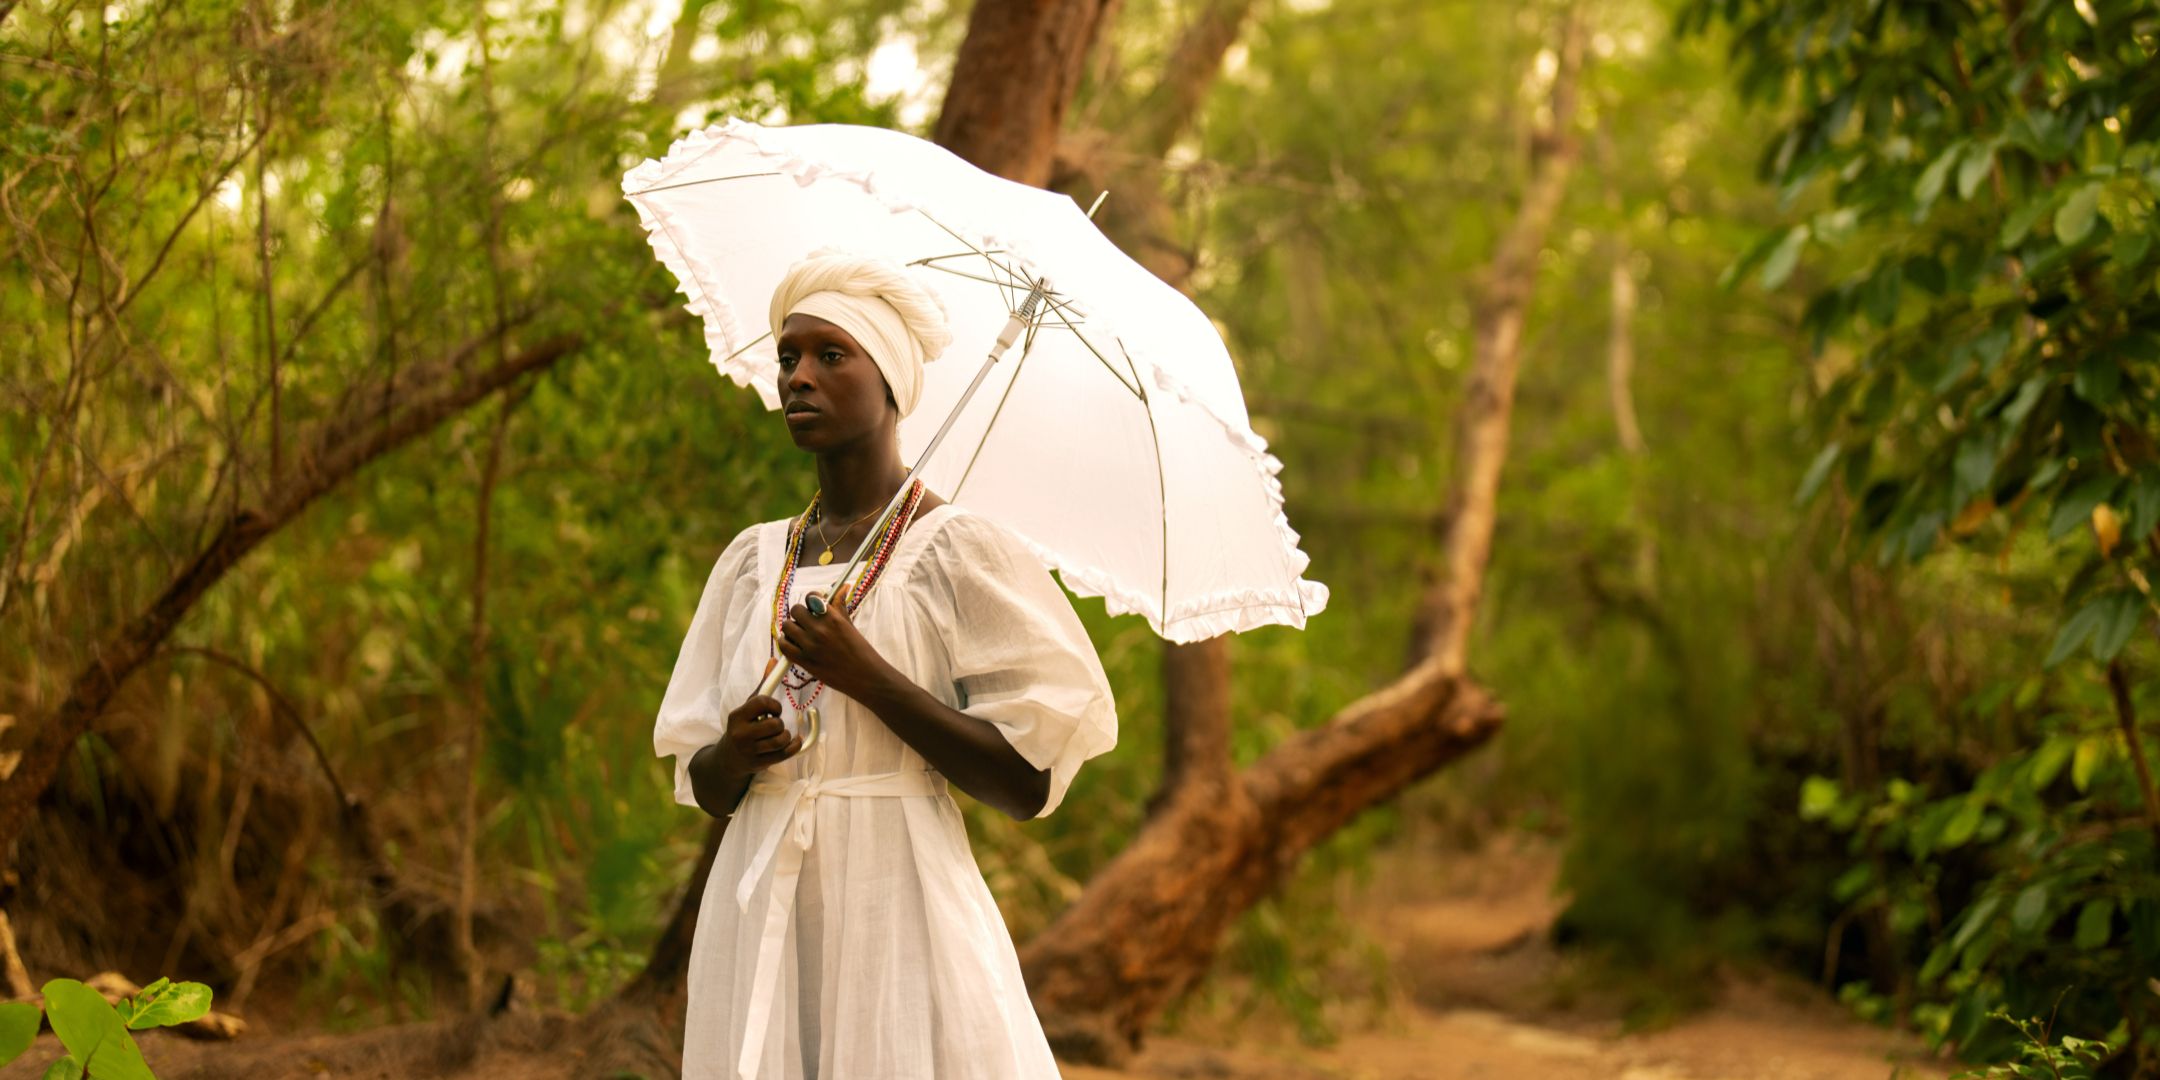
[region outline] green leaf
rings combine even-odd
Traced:
[[[1784,238],[1783,233],[1771,232],[1763,235],[1737,260],[1723,270],[1718,280],[1719,289],[1730,289],[1755,269]]]
[[[2046,377],[2034,376],[2021,384],[2015,396],[2005,407],[2002,414],[2007,423],[2013,428],[2020,424],[2038,403],[2046,385]]]
[[[2076,740],[2058,736],[2047,740],[2033,753],[2028,764],[2028,776],[2032,787],[2037,790],[2046,788],[2052,783],[2068,760],[2076,744]]]
[[[155,1080],[115,1009],[99,993],[72,979],[54,979],[43,987],[49,1021],[72,1057],[82,1062],[92,1080]]]
[[[2141,540],[2160,527],[2160,471],[2148,468],[2133,478],[2125,495],[2124,506],[2126,512],[2125,539]]]
[[[1810,236],[1810,228],[1804,224],[1791,229],[1766,259],[1760,279],[1762,286],[1767,290],[1774,290],[1781,286],[1791,275]]]
[[[1823,448],[1813,460],[1805,473],[1793,500],[1795,507],[1804,506],[1819,492],[1841,452],[1841,447],[1834,443]]]
[[[137,1008],[127,1022],[129,1028],[138,1030],[186,1023],[203,1017],[211,1009],[212,991],[207,985],[196,982],[171,983],[164,978],[142,990],[136,999]]]
[[[2086,357],[2079,367],[2073,379],[2073,390],[2087,402],[2103,408],[2117,400],[2121,383],[2121,367],[2113,357],[2103,354],[2094,354]]]
[[[2109,499],[2119,482],[2116,476],[2104,474],[2088,478],[2067,490],[2059,499],[2050,518],[2048,538],[2056,541],[2088,521],[2094,508]]]
[[[1874,870],[1871,864],[1862,862],[1854,864],[1832,882],[1830,896],[1839,903],[1848,903],[1863,892],[1874,883]]]
[[[2009,330],[2004,328],[1996,328],[1975,338],[1973,342],[1973,350],[1983,361],[1983,370],[1991,372],[2004,356],[2011,341],[2012,336]]]
[[[1924,860],[1936,850],[1948,821],[1963,806],[1962,801],[1947,800],[1930,804],[1912,815],[1906,838],[1906,846],[1915,861]]]
[[[2091,602],[2082,607],[2063,623],[2043,663],[2043,668],[2051,668],[2066,659],[2091,637],[2102,621],[2103,611],[2099,602]]]
[[[2028,886],[2020,892],[2012,910],[2011,917],[2013,927],[2020,932],[2030,932],[2042,926],[2042,921],[2047,912],[2047,902],[2050,890],[2046,882],[2037,882]]]
[[[1913,190],[1913,196],[1923,213],[1939,196],[1953,166],[1957,163],[1967,144],[1963,139],[1952,143],[1923,171]]]
[[[1937,944],[1931,949],[1919,975],[1919,980],[1922,985],[1932,985],[1949,966],[1957,954],[1947,941],[1938,940]]]
[[[1944,849],[1954,848],[1962,845],[1971,839],[1982,823],[1985,806],[1984,800],[1967,795],[1964,799],[1957,812],[1945,826],[1939,840],[1939,846]]]
[[[1730,289],[1752,272],[1784,238],[1783,233],[1769,232],[1760,237],[1745,254],[1722,271],[1718,280],[1719,289]]]
[[[1970,199],[1991,170],[1996,152],[1996,144],[1991,141],[1973,145],[1965,155],[1958,171],[1957,185],[1960,198]]]
[[[1994,439],[1985,434],[1966,438],[1960,443],[1954,459],[1952,504],[1961,507],[1974,495],[1986,490],[1995,468],[1997,455]]]
[[[5,1065],[21,1055],[33,1042],[41,1026],[42,1012],[36,1005],[25,1003],[0,1003],[0,1065]]]
[[[2111,935],[2114,904],[2112,900],[2103,898],[2087,902],[2081,910],[2076,925],[2074,945],[2081,950],[2094,950],[2105,946]]]
[[[2143,261],[2153,242],[2153,234],[2145,229],[2133,229],[2116,234],[2111,258],[2123,271],[2131,270]]]
[[[2144,603],[2137,593],[2126,590],[2120,590],[2101,596],[2092,602],[2092,606],[2102,609],[2091,635],[2091,653],[2094,659],[2102,663],[2110,662],[2123,648],[2136,628],[2144,612]]]
[[[1944,525],[1945,515],[1938,511],[1929,511],[1917,514],[1908,525],[1903,541],[1902,552],[1907,561],[1917,561],[1932,549]]]
[[[2057,210],[2054,219],[2054,231],[2059,242],[2065,245],[2074,245],[2090,234],[2097,217],[2099,185],[2088,183],[2075,190]]]
[[[73,1055],[67,1055],[50,1064],[40,1080],[79,1080],[84,1074],[84,1068]]]
[[[1804,780],[1801,787],[1799,811],[1803,820],[1820,820],[1829,816],[1835,811],[1842,796],[1840,785],[1835,779],[1812,774]]]
[[[2029,199],[2006,217],[1998,236],[1998,246],[2005,250],[2014,249],[2024,240],[2034,226],[2050,209],[2050,200],[2044,196]]]
[[[2094,774],[2112,749],[2109,740],[2102,736],[2089,736],[2079,742],[2072,763],[2072,784],[2081,795],[2088,792]]]
[[[2044,684],[2041,678],[2029,675],[2021,684],[2012,700],[2012,707],[2017,710],[2026,710],[2038,701],[2044,690]]]
[[[1868,317],[1877,327],[1888,328],[1894,323],[1902,293],[1902,271],[1897,265],[1891,264],[1877,269],[1867,280],[1861,294],[1862,306]]]
[[[1972,358],[1963,352],[1953,352],[1951,361],[1943,366],[1930,385],[1930,391],[1937,396],[1947,396],[1950,390],[1966,377],[1972,366]]]
[[[1988,922],[2000,905],[2001,899],[2000,895],[1988,895],[1967,911],[1958,931],[1951,941],[1951,950],[1960,952]]]

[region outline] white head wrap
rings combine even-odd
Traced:
[[[897,263],[886,259],[852,255],[827,250],[817,252],[788,268],[771,299],[770,322],[776,340],[788,315],[799,313],[821,318],[842,328],[864,347],[885,379],[902,418],[911,413],[921,394],[924,363],[937,358],[952,341],[945,309],[937,295]]]

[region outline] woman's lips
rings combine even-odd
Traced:
[[[785,413],[785,420],[791,426],[797,426],[815,420],[821,415],[816,409],[807,407],[798,408],[790,407]]]

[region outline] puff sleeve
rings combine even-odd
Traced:
[[[654,748],[657,756],[675,755],[674,801],[684,806],[697,806],[686,767],[692,754],[724,735],[727,715],[737,702],[727,702],[722,679],[726,658],[722,650],[740,630],[746,608],[755,607],[758,527],[740,532],[716,560],[680,650],[655,723]]]
[[[1038,817],[1056,809],[1083,761],[1109,751],[1116,743],[1115,703],[1098,656],[1065,593],[1021,541],[986,518],[967,514],[947,524],[924,557],[924,615],[946,647],[960,710],[991,723],[1029,763],[1050,773],[1049,793]]]

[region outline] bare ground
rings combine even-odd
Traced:
[[[1917,1039],[1858,1021],[1814,986],[1774,975],[1726,973],[1705,993],[1711,1004],[1654,1031],[1625,1031],[1618,1002],[1587,988],[1574,960],[1550,946],[1548,930],[1563,905],[1554,890],[1559,854],[1548,842],[1497,842],[1474,856],[1395,853],[1351,913],[1385,945],[1401,985],[1396,1008],[1325,1048],[1303,1046],[1282,1032],[1225,1031],[1156,1040],[1121,1071],[1069,1067],[1069,1080],[1489,1080],[1494,1077],[1563,1080],[1866,1080],[1946,1077],[1950,1070],[1927,1058]]]
[[[1550,947],[1548,929],[1560,906],[1553,892],[1558,856],[1549,843],[1508,841],[1471,856],[1395,852],[1347,913],[1386,947],[1401,991],[1387,1013],[1354,1021],[1330,1047],[1305,1046],[1278,1024],[1187,1022],[1181,1034],[1157,1038],[1120,1070],[1067,1066],[1069,1080],[1464,1080],[1496,1078],[1571,1080],[1870,1080],[1948,1076],[1912,1038],[1856,1021],[1813,986],[1768,974],[1725,974],[1704,994],[1711,1004],[1654,1031],[1625,1032],[1615,1004],[1585,990],[1571,959]],[[162,1080],[210,1080],[223,1077],[394,1080],[422,1077],[492,1077],[507,1080],[577,1080],[614,1075],[607,1049],[664,1038],[634,1018],[577,1018],[542,1012],[520,1012],[486,1024],[458,1021],[407,1025],[354,1035],[257,1032],[229,1044],[201,1044],[153,1031],[141,1042]],[[63,1050],[48,1033],[0,1078],[34,1080]]]

